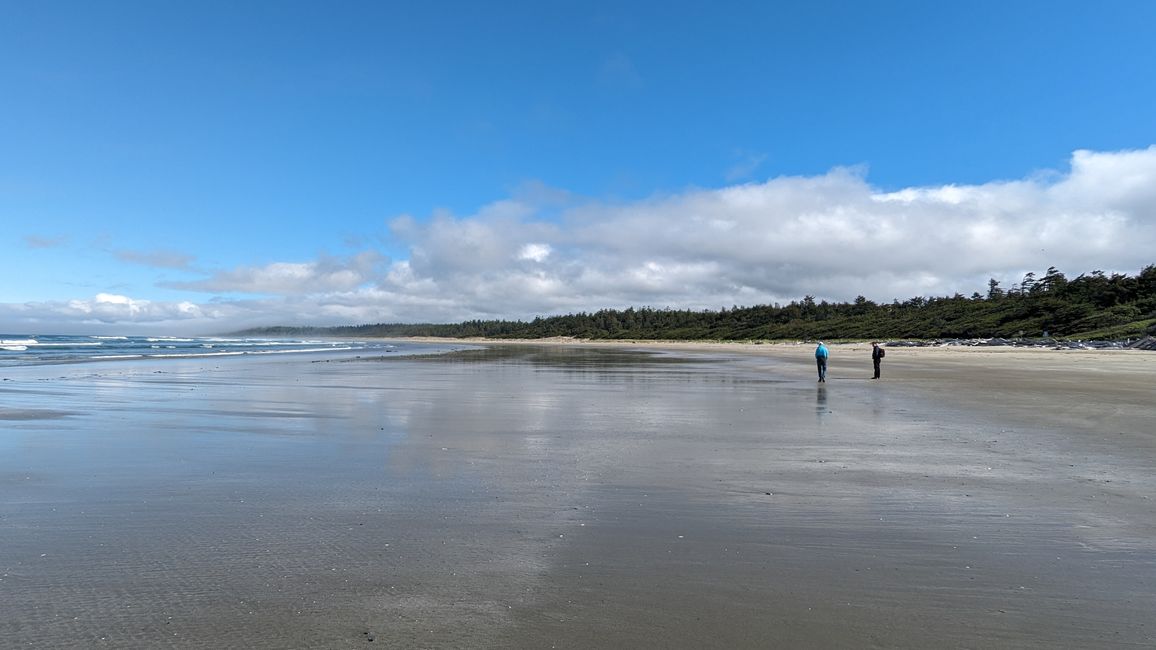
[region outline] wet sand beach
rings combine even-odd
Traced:
[[[233,359],[88,364],[0,369],[0,648],[52,648],[477,648],[739,648],[1150,648],[1156,642],[1156,458],[1156,354],[1143,352],[938,349],[889,349],[880,381],[871,381],[870,345],[832,346],[829,383],[817,384],[809,345],[541,344],[474,345],[439,357]]]

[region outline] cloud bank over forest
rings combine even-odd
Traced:
[[[841,302],[862,295],[876,301],[983,291],[992,276],[1009,286],[1029,271],[1039,272],[1053,265],[1071,276],[1096,269],[1133,273],[1156,260],[1156,145],[1142,150],[1111,152],[1075,151],[1068,170],[1036,172],[1021,179],[979,184],[885,189],[872,186],[865,168],[837,168],[818,176],[778,177],[762,182],[681,191],[628,202],[599,201],[532,184],[467,216],[438,213],[426,218],[402,216],[387,220],[392,244],[408,250],[408,257],[391,260],[379,250],[234,268],[202,270],[198,279],[162,283],[191,293],[188,301],[162,302],[110,293],[67,301],[0,304],[0,326],[11,332],[110,329],[220,331],[252,325],[353,324],[384,322],[455,322],[471,319],[509,319],[632,306],[702,309],[786,302],[808,296]],[[143,254],[121,255],[124,262],[176,267],[193,258],[168,250],[159,262]],[[27,235],[29,249],[45,246],[46,239]]]

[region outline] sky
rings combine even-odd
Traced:
[[[1156,258],[1156,2],[980,1],[637,2],[569,1],[68,1],[0,0],[0,333],[220,333],[262,325],[340,325],[518,319],[629,306],[699,310],[863,296],[879,302],[986,290],[989,277],[1009,287],[1030,271],[1137,273]]]

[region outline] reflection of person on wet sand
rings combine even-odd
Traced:
[[[817,387],[816,406],[816,414],[822,416],[828,412],[827,405],[827,394],[825,385],[821,385]]]

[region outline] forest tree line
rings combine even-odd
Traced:
[[[1136,276],[1095,271],[1070,279],[1053,266],[1040,276],[1028,272],[1021,281],[1005,289],[993,278],[983,293],[912,299],[879,304],[860,296],[850,303],[817,301],[811,296],[787,304],[698,311],[644,307],[535,318],[531,321],[474,320],[453,324],[373,324],[338,327],[271,327],[246,330],[241,334],[267,336],[397,337],[415,336],[438,337],[532,338],[569,337],[588,339],[715,340],[770,340],[843,339],[866,340],[1045,337],[1077,339],[1124,339],[1156,334],[1156,265],[1148,265]]]

